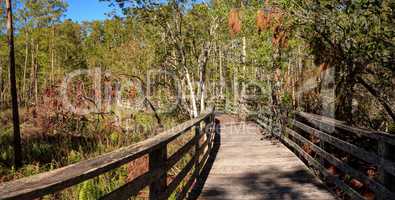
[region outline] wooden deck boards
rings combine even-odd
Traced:
[[[252,123],[238,122],[235,119],[228,116],[219,116],[221,127],[218,151],[209,170],[207,179],[202,182],[199,199],[204,200],[230,200],[257,199],[261,200],[268,199],[317,200],[329,200],[336,199],[335,196],[328,191],[319,180],[309,173],[305,165],[289,150],[285,146],[278,142],[262,139],[261,129],[256,125]]]

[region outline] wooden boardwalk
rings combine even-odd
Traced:
[[[0,200],[36,199],[47,195],[56,193],[96,177],[148,155],[149,161],[149,170],[131,181],[112,191],[100,197],[100,199],[109,199],[126,200],[139,194],[144,188],[149,187],[149,199],[153,200],[162,199],[168,199],[176,193],[176,199],[227,200],[233,199],[237,200],[250,199],[329,200],[336,199],[320,181],[313,176],[305,166],[287,147],[275,140],[269,138],[257,124],[238,120],[228,115],[216,115],[215,110],[211,109],[198,117],[179,124],[146,140],[105,154],[54,170],[12,181],[0,184]],[[339,189],[342,195],[349,197],[344,199],[362,199],[378,197],[378,199],[395,199],[392,178],[395,174],[395,161],[391,153],[395,143],[395,136],[387,133],[351,127],[340,122],[303,112],[295,112],[295,118],[290,120],[291,126],[285,129],[286,135],[282,135],[282,141],[291,147],[324,177]],[[308,140],[306,134],[332,146],[364,162],[380,166],[379,171],[384,176],[378,180],[365,175],[365,171],[354,168],[342,160],[339,155],[328,152],[313,141]],[[321,158],[331,165],[336,166],[340,173],[348,174],[364,184],[363,190],[357,190],[340,176],[333,175],[314,157],[303,150],[299,144],[307,144],[316,154],[317,158]],[[376,152],[361,147],[337,137],[344,133],[366,138],[376,142],[381,147],[389,150]],[[186,134],[190,134],[192,129],[195,134],[175,152],[168,156],[168,148],[169,144]],[[193,157],[170,179],[168,175],[178,162],[189,156],[193,148]],[[267,127],[268,119],[264,114],[254,119],[262,126]],[[367,193],[363,191],[375,191]],[[276,131],[275,135],[281,134]]]
[[[217,145],[217,151],[211,160],[211,166],[207,167],[206,177],[200,181],[200,188],[195,191],[195,198],[205,200],[222,200],[233,199],[237,200],[250,199],[257,199],[262,200],[266,199],[303,200],[327,200],[336,199],[318,179],[311,175],[305,165],[289,150],[282,144],[274,140],[266,139],[262,136],[262,129],[253,123],[243,122],[239,122],[234,118],[222,115],[218,117],[220,124],[220,132]]]

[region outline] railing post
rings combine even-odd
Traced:
[[[199,167],[200,153],[200,139],[198,139],[196,140],[195,149],[195,173],[196,179],[199,175],[200,171]],[[195,138],[199,138],[200,134],[200,127],[201,123],[198,123],[195,127]]]
[[[164,145],[158,149],[153,151],[149,154],[149,170],[151,171],[159,169],[165,169],[165,166],[167,158],[167,145]],[[164,171],[160,178],[151,183],[149,187],[149,199],[152,200],[157,200],[160,195],[164,192],[165,192],[167,185],[167,171]]]
[[[210,131],[210,127],[212,122],[212,117],[213,117],[211,113],[204,121],[205,122],[205,126],[204,130],[208,144],[208,152],[210,152],[212,148],[212,142],[211,140],[212,136]]]
[[[395,192],[395,177],[392,175],[386,172],[384,168],[385,162],[384,164],[384,159],[391,161],[395,161],[395,146],[392,145],[385,142],[386,141],[379,140],[378,147],[378,151],[379,155],[381,158],[381,163],[379,169],[379,180],[383,186],[385,186],[389,191],[394,192]],[[384,199],[384,197],[378,195],[378,199]]]

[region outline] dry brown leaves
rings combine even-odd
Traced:
[[[242,23],[240,19],[240,9],[236,8],[233,8],[229,13],[228,19],[228,23],[230,34],[233,37],[239,33],[241,32],[241,28],[242,24],[240,23]]]
[[[268,12],[264,10],[266,9],[261,9],[257,11],[256,24],[259,32],[265,31],[269,29],[271,21],[271,12]]]

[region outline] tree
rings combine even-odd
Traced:
[[[17,88],[16,79],[16,71],[15,61],[14,38],[13,18],[12,9],[12,5],[11,0],[6,0],[7,12],[7,29],[9,52],[9,67],[11,92],[12,102],[13,123],[14,133],[14,157],[15,167],[18,168],[22,166],[22,150],[21,146],[20,125],[19,119],[18,102]]]
[[[6,9],[5,4],[1,3],[0,4],[0,44],[1,42],[0,49],[0,108],[4,107],[6,104],[4,97],[5,95],[6,81],[7,71],[5,65],[7,61],[5,58],[7,53],[7,30],[6,26],[7,20]]]
[[[363,74],[371,74],[368,69],[372,67],[381,68],[394,72],[394,55],[395,43],[393,40],[395,33],[394,28],[395,24],[392,11],[395,7],[392,1],[388,0],[378,1],[321,1],[300,0],[296,1],[287,1],[284,8],[288,10],[290,15],[294,17],[294,26],[298,33],[309,45],[311,49],[311,53],[315,56],[316,65],[325,64],[336,69],[336,116],[338,119],[350,122],[352,121],[352,104],[353,94],[358,81],[374,96],[386,107],[389,102],[384,103],[383,99],[362,81],[366,76]],[[386,109],[389,115],[393,117],[393,111]]]
[[[205,4],[199,4],[193,5],[193,1],[171,1],[166,3],[159,1],[141,1],[137,2],[124,0],[126,1],[109,1],[116,3],[123,9],[126,15],[142,23],[148,27],[152,25],[157,27],[155,31],[160,32],[165,38],[166,43],[164,48],[163,40],[154,42],[161,49],[166,49],[167,53],[163,56],[166,64],[176,69],[176,73],[186,81],[187,88],[183,88],[184,94],[188,93],[190,99],[184,99],[183,105],[193,117],[197,117],[200,111],[204,111],[206,96],[206,76],[207,66],[213,47],[212,43],[218,24],[216,18],[209,13],[209,5]],[[194,80],[199,80],[197,87]],[[190,12],[186,11],[190,5]],[[200,102],[200,109],[197,107]],[[165,63],[158,63],[160,65]]]
[[[39,87],[48,83],[53,84],[54,80],[56,63],[59,63],[57,53],[57,46],[60,41],[58,38],[56,28],[64,14],[67,7],[67,5],[64,1],[58,0],[45,0],[31,1],[25,0],[21,2],[24,6],[18,10],[18,16],[22,25],[21,30],[22,34],[18,37],[24,40],[25,51],[22,86],[22,97],[28,96],[29,97],[35,97],[35,103],[37,104],[39,92]],[[44,83],[40,82],[41,78],[40,76],[42,71],[46,71],[49,70],[49,79],[44,79]],[[30,54],[30,82],[28,85],[27,80],[28,71],[27,68],[29,61],[29,52]],[[30,84],[29,88],[25,87]],[[25,94],[29,91],[29,95]]]

